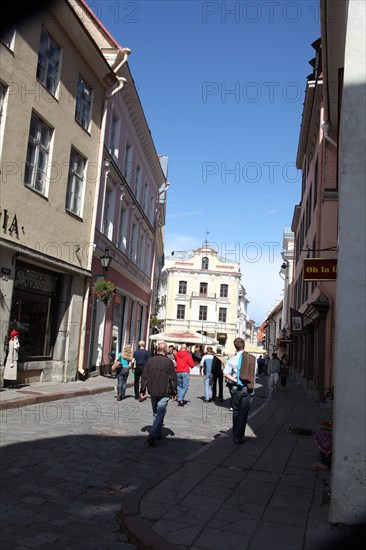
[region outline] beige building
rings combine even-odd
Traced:
[[[245,324],[243,307],[239,307],[243,296],[243,288],[241,284],[241,275],[238,263],[219,257],[215,249],[204,246],[195,250],[186,252],[176,251],[169,256],[165,257],[165,263],[161,278],[159,319],[164,320],[164,331],[180,330],[184,328],[202,332],[218,341],[229,354],[235,351],[232,343],[235,337],[239,336],[245,338]],[[238,334],[238,326],[242,327]]]
[[[118,83],[112,67],[118,51],[101,50],[101,46],[107,43],[106,35],[81,1],[50,3],[46,10],[0,35],[1,72],[0,77],[0,97],[1,221],[0,248],[1,260],[0,341],[6,343],[11,329],[16,328],[20,333],[20,344],[18,381],[53,380],[58,381],[74,379],[78,368],[81,336],[92,261],[96,210],[97,185],[99,181],[105,118],[105,96],[108,87]],[[5,353],[1,345],[0,366],[4,361]]]

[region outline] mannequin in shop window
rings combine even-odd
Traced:
[[[4,387],[11,387],[16,385],[17,378],[18,362],[18,353],[20,345],[19,340],[19,332],[15,329],[10,332],[9,348],[5,364],[4,375]]]

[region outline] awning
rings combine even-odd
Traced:
[[[173,343],[200,344],[205,345],[216,345],[220,342],[203,334],[194,331],[186,330],[182,330],[180,331],[169,331],[156,334],[150,336],[150,340],[157,341],[163,341]]]

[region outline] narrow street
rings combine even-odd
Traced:
[[[231,416],[228,389],[224,388],[224,404],[202,403],[203,378],[192,375],[185,408],[178,407],[173,401],[169,403],[165,423],[165,438],[153,449],[146,445],[147,430],[151,422],[151,407],[149,399],[141,404],[133,399],[133,389],[129,386],[125,401],[116,402],[114,391],[88,397],[53,402],[1,412],[2,482],[2,549],[22,548],[53,549],[113,549],[134,548],[120,530],[117,515],[122,503],[128,500],[130,493],[200,448],[231,427]],[[261,403],[261,399],[256,399],[256,407]]]

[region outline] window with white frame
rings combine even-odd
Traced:
[[[227,308],[221,308],[220,306],[219,310],[218,321],[221,322],[226,323],[227,319]]]
[[[69,172],[66,199],[66,209],[78,216],[81,216],[82,210],[82,204],[85,175],[86,159],[79,154],[76,150],[72,148],[70,156]]]
[[[26,160],[25,165],[24,183],[33,189],[44,195],[47,195],[47,174],[50,164],[49,162],[51,141],[53,130],[33,112],[31,119]]]
[[[148,275],[150,275],[151,263],[151,253],[152,249],[151,242],[148,242],[147,244],[146,255],[146,259],[144,268],[144,272]]]
[[[83,77],[79,75],[77,90],[75,116],[76,119],[87,131],[89,128],[91,117],[92,94],[93,94],[91,86],[89,86]]]
[[[207,321],[207,306],[199,306],[199,320]]]
[[[119,150],[120,128],[120,120],[114,112],[113,111],[112,116],[110,132],[110,139],[109,150],[110,154],[116,158],[118,158],[119,154]]]
[[[208,257],[203,257],[201,263],[201,269],[204,270],[208,270],[209,266],[209,261]]]
[[[119,228],[118,235],[118,247],[121,251],[126,252],[127,244],[127,208],[124,206],[122,206],[120,212]]]
[[[229,297],[228,296],[228,285],[226,284],[221,284],[220,287],[220,297],[225,298]]]
[[[178,304],[177,307],[177,320],[184,320],[185,318],[185,305],[183,304]]]
[[[148,215],[147,211],[148,205],[148,198],[149,190],[148,185],[149,184],[145,183],[144,188],[144,192],[143,207],[144,213]]]
[[[0,32],[0,38],[1,42],[5,45],[11,50],[13,51],[14,47],[15,31],[15,27],[10,27],[12,28],[5,29]]]
[[[140,197],[142,185],[142,170],[140,166],[138,165],[137,164],[136,173],[136,185],[135,194],[137,201],[140,201]]]
[[[200,296],[207,296],[208,284],[209,283],[203,282],[200,283],[199,292]]]
[[[5,116],[6,98],[7,88],[4,84],[0,82],[0,158],[1,156],[2,146],[3,140],[3,136],[5,124],[4,125]]]
[[[113,200],[114,194],[114,190],[111,184],[109,183],[106,188],[105,195],[104,203],[103,220],[103,233],[108,239],[112,240],[113,236],[113,222],[114,212],[113,208],[114,204]]]
[[[134,262],[136,262],[137,256],[137,224],[133,222],[132,227],[131,235],[130,252],[130,259]]]
[[[187,281],[179,281],[178,288],[178,294],[182,294],[186,295],[187,293]]]
[[[46,88],[52,95],[55,95],[58,83],[60,56],[60,48],[43,26],[41,32],[40,45],[38,55],[37,73],[36,74],[37,78]]]
[[[146,239],[146,235],[142,233],[140,236],[139,258],[139,266],[142,271],[145,263],[145,258],[146,250],[145,252]]]
[[[149,216],[149,220],[152,225],[154,224],[155,203],[154,197],[152,194],[150,197],[150,198]]]
[[[131,144],[127,141],[126,144],[125,154],[124,169],[124,176],[127,182],[128,183],[132,182],[131,181],[133,169],[132,156],[133,153]]]

